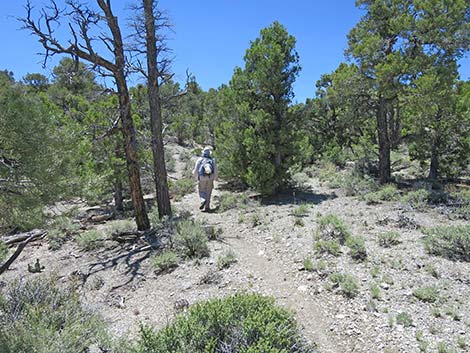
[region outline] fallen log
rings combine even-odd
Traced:
[[[40,229],[36,229],[25,233],[21,233],[16,235],[4,238],[3,241],[6,245],[11,245],[20,242],[24,241],[27,239],[31,238],[31,240],[30,241],[43,236],[47,234],[47,231]]]
[[[47,231],[41,230],[42,233],[39,233],[39,230],[35,230],[30,232],[30,236],[21,242],[19,244],[15,252],[10,257],[0,268],[0,275],[8,269],[10,265],[14,262],[24,249],[28,243],[35,239],[39,237],[47,234]]]

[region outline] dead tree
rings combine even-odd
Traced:
[[[145,76],[147,80],[152,140],[151,146],[153,155],[154,177],[156,189],[157,204],[160,218],[166,215],[171,215],[171,209],[164,153],[164,148],[162,130],[162,99],[159,91],[160,85],[172,76],[168,73],[171,60],[166,56],[169,50],[166,44],[165,32],[169,29],[170,25],[167,18],[164,13],[157,9],[157,0],[138,0],[142,2],[133,8],[136,12],[136,16],[133,24],[134,31],[133,40],[133,45],[130,49],[136,58],[134,68],[140,73]],[[144,68],[139,56],[145,56],[146,60],[146,68]]]
[[[47,234],[47,231],[41,230],[34,230],[27,233],[23,233],[15,236],[9,239],[5,243],[8,245],[15,244],[13,243],[19,242],[18,246],[14,253],[5,261],[5,263],[0,266],[0,275],[8,270],[9,266],[15,261],[22,252],[28,243],[34,240],[44,236]]]
[[[93,65],[94,69],[103,75],[113,77],[117,88],[119,99],[120,119],[124,140],[124,144],[131,195],[138,230],[148,230],[150,226],[142,192],[135,128],[131,113],[131,104],[126,79],[127,74],[126,69],[127,61],[125,55],[123,40],[117,17],[113,14],[110,0],[95,0],[100,10],[95,10],[79,0],[65,0],[65,9],[60,9],[54,0],[51,0],[50,5],[41,9],[38,19],[33,19],[33,8],[29,0],[26,5],[27,17],[19,19],[24,24],[23,28],[28,30],[38,38],[45,50],[45,64],[49,57],[58,54],[68,54],[77,60],[82,59]],[[65,41],[56,36],[56,29],[65,24],[68,28],[70,37]],[[111,59],[95,51],[97,41],[111,53]]]

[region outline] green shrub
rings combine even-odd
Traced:
[[[340,244],[344,244],[346,240],[351,234],[348,227],[342,219],[333,214],[329,214],[329,215],[322,217],[318,220],[318,226],[316,232],[316,237],[320,239],[327,240],[333,239],[339,241]]]
[[[294,209],[293,213],[292,213],[294,217],[303,217],[307,216],[309,212],[309,208],[307,204],[302,204],[300,205]]]
[[[79,224],[78,223],[74,223],[72,219],[66,216],[57,216],[53,221],[51,225],[52,228],[59,230],[67,234],[68,236],[73,235],[79,232],[80,228]]]
[[[75,240],[81,249],[87,251],[99,248],[102,244],[104,238],[102,233],[96,230],[90,230],[85,232],[78,235],[75,239]]]
[[[447,307],[445,310],[445,314],[447,315],[455,321],[461,321],[462,318],[458,311],[458,309],[454,307]]]
[[[376,265],[375,265],[370,269],[370,273],[373,278],[377,278],[379,276],[381,269],[380,271],[380,266]]]
[[[458,260],[463,261],[470,262],[470,225],[462,225],[458,226],[442,226],[424,229],[424,233],[427,235],[424,240],[425,249],[429,254],[441,256],[456,261]]]
[[[383,247],[388,248],[392,246],[398,245],[400,242],[399,237],[400,239],[400,234],[397,232],[393,231],[389,231],[378,235],[378,244]]]
[[[0,351],[6,353],[26,352],[47,353],[78,352],[86,352],[92,344],[103,343],[106,339],[104,322],[93,312],[82,307],[77,293],[71,289],[59,287],[55,280],[42,277],[34,280],[18,280],[10,283],[0,294]]]
[[[249,199],[246,194],[242,193],[230,193],[226,192],[221,194],[218,201],[219,202],[219,206],[218,208],[219,212],[224,212],[231,209],[237,208],[243,205],[247,205],[249,203]]]
[[[251,225],[253,228],[258,226],[262,224],[261,218],[259,214],[256,212],[251,215],[250,220]]]
[[[124,233],[128,233],[136,231],[136,227],[135,222],[127,219],[125,220],[116,220],[108,223],[107,225],[109,234],[114,235],[119,235]]]
[[[367,257],[367,251],[365,245],[365,240],[361,237],[351,236],[347,238],[346,242],[346,246],[349,247],[350,251],[350,255],[354,260],[359,261],[364,261]]]
[[[462,350],[466,348],[467,348],[467,342],[465,338],[466,337],[460,336],[457,339],[457,344]]]
[[[179,259],[178,255],[175,252],[171,251],[166,251],[162,253],[153,257],[151,261],[154,268],[157,272],[162,272],[170,270],[174,268],[178,267]]]
[[[174,181],[175,182],[171,181],[169,183],[170,194],[174,196],[175,200],[177,201],[181,200],[184,196],[193,192],[194,192],[195,188],[195,181],[193,178],[189,177],[184,177],[184,178]]]
[[[49,249],[53,250],[57,250],[61,248],[63,244],[67,241],[67,234],[60,230],[56,229],[52,229],[48,231],[47,236],[47,241],[49,245]]]
[[[470,220],[470,189],[464,189],[457,192],[454,192],[450,194],[450,198],[454,201],[455,207],[456,205],[455,212],[458,217],[468,220]]]
[[[148,212],[148,216],[151,226],[155,229],[161,228],[162,227],[166,224],[171,221],[167,215],[162,218],[161,219],[158,210],[158,208],[155,204],[155,206],[151,208],[150,212]],[[177,215],[177,210],[172,205],[173,215],[173,216]]]
[[[381,294],[380,287],[376,284],[372,284],[370,289],[371,291],[371,297],[374,299],[379,299],[381,298]]]
[[[335,240],[319,240],[314,243],[313,249],[318,253],[322,254],[326,253],[335,256],[339,256],[341,252],[341,247],[339,243]]]
[[[402,202],[409,204],[412,208],[419,210],[423,210],[427,205],[430,195],[429,191],[428,191],[424,189],[420,189],[413,191],[409,192],[406,194],[401,198]]]
[[[350,275],[337,272],[335,272],[331,274],[330,273],[329,278],[333,285],[333,288],[339,287],[342,294],[347,297],[352,298],[356,296],[359,292],[359,285],[357,281],[354,277]]]
[[[304,191],[308,191],[309,189],[308,182],[309,184],[309,176],[304,172],[297,172],[291,176],[291,181],[293,184],[293,186],[299,190]]]
[[[0,240],[0,264],[5,260],[8,254],[8,247],[5,243],[4,241]]]
[[[267,352],[314,353],[314,348],[306,344],[300,333],[293,316],[286,310],[276,306],[273,299],[254,294],[237,294],[233,296],[221,299],[214,299],[194,305],[185,313],[177,317],[174,322],[156,333],[150,327],[142,327],[140,337],[136,349],[138,353],[156,352],[175,353],[199,353],[238,352],[263,353]]]
[[[305,257],[303,261],[303,269],[310,272],[314,270],[314,265],[312,259],[308,257]]]
[[[218,257],[217,262],[217,267],[219,270],[230,267],[232,264],[237,262],[236,256],[234,252],[230,249],[222,255]]]
[[[208,240],[205,230],[200,222],[189,219],[185,219],[177,224],[176,229],[176,233],[174,237],[174,245],[176,249],[182,256],[190,258],[201,258],[209,255]]]
[[[413,320],[410,314],[409,314],[405,312],[399,312],[401,313],[397,314],[396,321],[398,325],[401,325],[405,327],[411,327],[413,324]]]
[[[418,299],[424,302],[428,302],[432,303],[437,301],[439,298],[438,294],[439,294],[438,290],[436,287],[430,286],[432,287],[422,287],[417,289],[413,291],[413,296],[414,296]]]
[[[377,190],[378,185],[376,181],[373,180],[370,176],[362,174],[352,169],[348,174],[344,176],[344,179],[342,184],[342,188],[346,196],[359,196],[363,195],[368,194]]]
[[[367,204],[375,204],[380,202],[381,201],[393,201],[398,199],[398,195],[399,195],[395,185],[391,184],[389,184],[382,187],[377,191],[365,194],[363,197]]]
[[[343,180],[341,173],[337,171],[336,165],[330,162],[326,161],[321,163],[317,172],[317,176],[320,182],[326,183],[328,187],[333,188],[337,188],[341,187]]]
[[[58,216],[52,221],[51,226],[49,230],[47,235],[47,239],[49,246],[50,250],[58,250],[67,240],[71,236],[78,234],[80,228],[79,224],[73,222],[69,217],[63,216]]]
[[[440,353],[457,353],[455,349],[447,343],[443,342],[439,342],[437,345],[437,352]]]
[[[176,169],[176,161],[174,157],[173,156],[172,152],[169,148],[165,148],[165,165],[168,172],[174,172]]]
[[[294,220],[294,227],[298,226],[299,227],[304,227],[305,225],[305,223],[303,219],[299,217],[295,217]]]

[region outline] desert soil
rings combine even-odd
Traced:
[[[135,252],[142,244],[119,244],[109,239],[99,251],[83,252],[72,240],[56,251],[49,250],[46,240],[34,242],[29,246],[2,279],[6,281],[23,276],[31,277],[55,275],[65,282],[79,283],[84,303],[98,310],[109,324],[110,330],[117,336],[136,337],[141,322],[160,328],[169,323],[178,312],[174,304],[184,299],[190,304],[211,298],[222,297],[241,291],[254,292],[274,297],[277,303],[293,312],[306,338],[317,344],[320,352],[329,353],[352,352],[420,352],[420,343],[416,336],[422,336],[421,341],[429,342],[428,351],[436,351],[439,343],[444,342],[463,352],[466,348],[458,348],[457,340],[470,342],[470,263],[456,262],[426,254],[421,241],[424,236],[419,227],[464,223],[451,219],[434,209],[419,212],[397,202],[386,202],[376,205],[369,205],[357,198],[343,196],[340,191],[326,188],[315,179],[311,179],[309,193],[287,194],[246,207],[220,212],[217,207],[223,184],[217,182],[213,198],[214,213],[201,213],[198,208],[198,198],[195,192],[174,203],[175,209],[190,211],[195,218],[222,230],[221,238],[209,242],[211,256],[197,261],[188,260],[170,273],[158,274],[152,269],[149,251]],[[365,237],[368,256],[365,262],[356,262],[349,256],[347,247],[342,247],[342,254],[337,257],[316,255],[313,250],[313,237],[319,216],[332,213],[340,217],[349,225],[352,234]],[[338,288],[332,288],[327,275],[333,272],[347,273],[357,278],[360,287],[358,295],[353,298],[343,296]],[[414,297],[413,290],[424,286],[436,286],[439,291],[439,301],[435,303],[423,302]],[[392,230],[400,233],[400,244],[387,248],[378,246],[377,235]],[[217,259],[231,249],[238,261],[222,271],[217,269]],[[304,226],[295,225],[293,211],[302,203],[308,204],[308,214],[302,218]],[[37,257],[45,267],[44,273],[30,274],[26,269]],[[396,316],[400,313],[408,313],[412,319],[411,327],[397,324]],[[309,272],[303,269],[303,260],[308,257],[320,268]],[[372,299],[370,288],[374,283],[380,288],[380,299]],[[95,226],[99,229],[107,228],[105,223]]]

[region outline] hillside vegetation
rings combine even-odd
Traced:
[[[229,83],[204,91],[193,75],[183,84],[174,81],[165,40],[170,24],[156,1],[142,0],[128,12],[136,17],[131,27],[117,21],[110,2],[66,2],[67,11],[56,11],[54,5],[37,9],[29,2],[21,19],[24,29],[40,39],[48,57],[64,54],[50,78],[34,72],[18,80],[7,70],[0,72],[0,352],[228,353],[387,352],[469,352],[470,339],[470,82],[458,78],[458,62],[470,49],[470,9],[466,1],[439,2],[430,0],[356,1],[365,13],[348,35],[347,61],[317,80],[314,96],[295,105],[293,86],[302,69],[295,38],[276,20],[248,44],[242,67],[235,67]],[[206,145],[211,145],[219,170],[211,211],[202,213],[192,168]],[[142,74],[145,83],[130,87],[130,72]],[[116,86],[110,89],[99,83],[102,73],[113,78]],[[123,28],[133,32],[130,36],[120,36]]]

